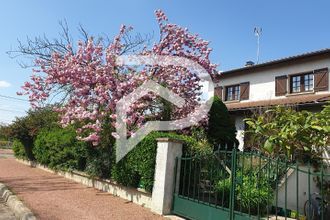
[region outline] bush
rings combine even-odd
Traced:
[[[53,169],[71,170],[73,169],[80,170],[84,170],[86,166],[86,157],[87,145],[85,142],[77,141],[76,138],[76,134],[73,128],[53,128],[53,129],[41,131],[37,136],[33,150],[34,155],[37,161],[38,162],[47,166]]]
[[[228,110],[224,103],[218,98],[220,97],[215,96],[214,99],[212,106],[209,112],[209,121],[207,131],[207,136],[210,143],[215,146],[223,146],[228,145],[228,150],[231,150],[234,144],[238,145],[238,141],[236,139],[236,128],[234,123],[230,115],[229,114]]]
[[[104,122],[100,136],[101,138],[99,146],[91,148],[88,148],[87,153],[87,160],[86,173],[93,177],[105,178],[107,179],[111,177],[111,172],[114,162],[115,155],[113,150],[114,146],[115,140],[112,134],[114,128],[111,125],[111,120]]]
[[[292,161],[297,160],[303,162],[309,161],[313,163],[322,161],[320,159],[324,151],[330,143],[329,133],[330,131],[329,115],[330,109],[330,104],[327,104],[320,113],[314,113],[307,111],[297,111],[291,108],[277,106],[277,107],[267,110],[261,114],[258,114],[254,117],[246,119],[245,120],[248,126],[247,133],[254,144],[254,148],[262,152],[271,156],[276,157],[279,155],[283,155]]]
[[[113,165],[114,159],[113,159],[115,155],[112,152],[112,147],[110,144],[109,146],[89,147],[87,150],[87,163],[85,171],[88,174],[92,177],[104,178],[107,179],[111,177],[111,172]]]
[[[152,132],[146,137],[127,155],[118,163],[114,165],[112,172],[112,178],[119,183],[127,186],[138,187],[143,188],[148,191],[152,191],[153,184],[154,178],[155,167],[157,148],[157,138],[161,138],[165,137],[170,138],[181,140],[184,142],[184,150],[186,154],[195,155],[199,155],[203,154],[212,153],[210,146],[206,143],[202,144],[195,140],[194,138],[183,135],[179,135],[174,133],[156,132]]]
[[[269,204],[271,204],[273,197],[273,191],[271,187],[266,178],[259,176],[255,173],[242,174],[242,172],[238,172],[236,175],[236,179],[242,181],[236,184],[235,192],[237,200],[236,203],[236,207],[241,207],[243,212],[251,212],[251,214],[258,214],[258,205],[261,214],[266,212],[266,209]],[[226,199],[225,204],[229,204],[230,189],[232,184],[230,177],[225,179],[221,180],[216,184],[216,189],[219,193],[223,194],[225,199]]]
[[[29,110],[26,116],[20,118],[16,118],[16,120],[9,127],[8,138],[13,139],[17,139],[23,144],[25,152],[27,159],[31,160],[35,160],[33,153],[33,145],[36,138],[40,130],[50,129],[54,127],[58,127],[57,123],[58,115],[53,111],[51,107],[46,107],[41,109],[33,110]]]
[[[14,143],[13,141],[12,147],[15,157],[22,159],[27,159],[27,158],[23,144],[18,140],[14,140]]]

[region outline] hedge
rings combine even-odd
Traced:
[[[53,128],[49,130],[44,130],[39,133],[34,144],[33,151],[34,156],[38,162],[49,167],[53,169],[70,170],[84,170],[86,166],[87,150],[87,145],[85,142],[77,141],[76,138],[76,134],[73,128]]]
[[[205,142],[203,145],[200,144],[204,142],[199,142],[193,138],[188,136],[175,134],[175,133],[156,132],[152,132],[146,137],[127,155],[118,163],[114,163],[114,166],[112,172],[112,178],[121,184],[134,187],[138,187],[143,188],[148,191],[151,191],[153,186],[157,148],[157,138],[165,137],[170,138],[181,140],[184,142],[184,152],[191,155],[212,153],[211,147]]]
[[[71,127],[67,128],[54,127],[39,131],[33,146],[33,156],[38,163],[45,165],[53,169],[64,170],[78,170],[83,171],[93,177],[104,178],[110,178],[125,186],[138,187],[143,188],[148,191],[152,190],[154,178],[156,156],[157,144],[157,138],[164,137],[178,139],[184,141],[184,148],[183,150],[185,155],[202,155],[212,153],[212,149],[206,140],[198,140],[192,136],[180,135],[175,133],[159,132],[152,132],[146,137],[129,153],[118,163],[115,162],[115,146],[112,140],[105,141],[98,147],[92,147],[87,143],[76,140],[76,131]],[[22,142],[15,140],[13,146],[15,156],[19,158],[26,158],[26,154]]]
[[[16,158],[24,159],[28,159],[27,158],[25,151],[24,145],[18,140],[14,140],[13,144],[12,145],[12,149]]]

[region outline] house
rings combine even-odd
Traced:
[[[231,115],[233,116],[237,130],[237,138],[239,141],[239,149],[244,149],[244,131],[245,127],[244,118],[251,114],[251,110],[278,105],[288,105],[295,106],[299,109],[307,109],[313,111],[320,111],[324,103],[330,99],[330,81],[329,77],[330,59],[330,48],[275,60],[258,64],[248,61],[244,67],[222,72],[216,80],[215,89],[215,94],[219,96],[226,105]]]

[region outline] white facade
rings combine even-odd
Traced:
[[[231,77],[227,76],[219,79],[221,80],[215,85],[224,87],[245,82],[250,82],[250,90],[249,99],[247,100],[239,101],[241,102],[262,101],[266,101],[272,99],[278,99],[286,96],[275,96],[275,77],[285,75],[290,75],[294,74],[307,72],[328,67],[330,70],[330,57],[323,59],[294,64],[287,64],[280,67],[276,65],[272,68],[268,68],[265,70],[256,70],[252,72],[245,71],[247,73],[238,75],[238,74],[234,75]],[[328,93],[329,89],[328,91],[317,92],[316,94],[323,93]],[[329,82],[328,85],[330,85],[330,77],[328,77]]]
[[[330,56],[326,56],[316,59],[311,59],[302,61],[288,62],[280,64],[268,65],[270,66],[256,68],[252,67],[238,73],[234,71],[231,73],[227,73],[222,77],[219,78],[219,82],[215,84],[215,87],[223,87],[223,95],[222,95],[225,104],[240,103],[245,103],[257,101],[267,101],[306,94],[329,94],[330,88],[326,91],[322,91],[316,92],[312,91],[301,93],[288,94],[281,96],[275,96],[275,77],[286,75],[289,76],[295,74],[310,72],[319,69],[327,68],[330,69]],[[246,100],[225,101],[225,88],[228,86],[235,85],[249,81],[249,98]],[[237,131],[236,137],[239,142],[239,149],[243,151],[244,145],[244,115],[240,115],[236,113],[234,116],[235,124]],[[290,91],[290,84],[287,82],[287,91]],[[328,88],[330,84],[330,77],[328,77]]]
[[[244,132],[245,128],[244,121],[244,116],[237,116],[233,119],[235,119],[235,126],[237,131],[236,136],[237,141],[238,139],[239,144],[238,149],[241,151],[243,151],[244,145]]]

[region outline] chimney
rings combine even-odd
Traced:
[[[252,61],[247,61],[245,65],[245,67],[253,66],[255,63]]]

